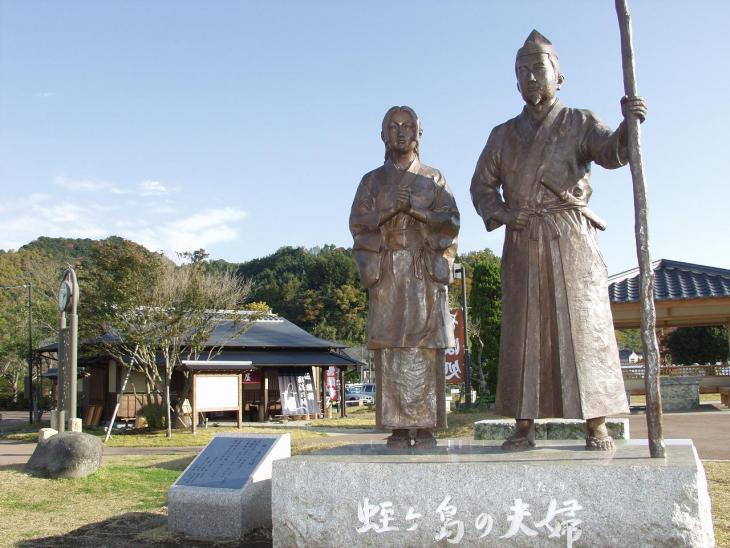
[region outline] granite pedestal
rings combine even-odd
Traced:
[[[217,435],[185,470],[168,492],[168,528],[173,532],[199,539],[237,539],[254,529],[271,527],[271,473],[273,460],[289,458],[291,454],[289,434],[278,435],[225,433]]]
[[[619,441],[614,453],[584,451],[583,442],[540,441],[536,449],[513,453],[502,452],[498,442],[476,442],[441,445],[433,450],[393,452],[381,444],[353,445],[277,461],[273,464],[272,489],[273,543],[275,547],[310,546],[381,546],[416,547],[456,544],[464,546],[713,546],[714,540],[705,474],[691,440],[668,440],[666,459],[650,459],[646,440]]]

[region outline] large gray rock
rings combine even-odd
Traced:
[[[537,449],[509,454],[499,449],[499,442],[465,442],[457,440],[430,450],[397,453],[375,445],[348,446],[273,462],[272,493],[273,547],[421,547],[450,545],[511,547],[618,546],[644,547],[675,546],[712,547],[714,540],[707,483],[702,465],[690,440],[667,440],[667,458],[650,459],[646,440],[617,441],[616,452],[584,451],[582,441],[539,441]]]
[[[56,478],[82,478],[94,473],[98,468],[101,462],[103,447],[101,440],[89,434],[78,432],[64,432],[55,435],[37,444],[36,448],[26,465],[26,471],[36,476]]]

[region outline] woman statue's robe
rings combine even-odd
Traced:
[[[350,227],[354,240],[353,252],[361,280],[369,293],[368,348],[374,351],[376,376],[376,417],[378,427],[396,429],[419,428],[441,428],[446,426],[444,403],[444,350],[454,345],[452,321],[448,309],[448,292],[459,227],[459,214],[452,194],[440,171],[421,164],[416,157],[407,170],[401,171],[389,160],[382,166],[364,176],[357,190],[350,214]],[[427,212],[426,222],[422,222],[405,213],[399,213],[382,224],[383,213],[396,205],[399,185],[408,185],[412,206]]]

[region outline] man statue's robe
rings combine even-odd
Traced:
[[[526,107],[520,115],[494,128],[480,157],[471,184],[472,199],[488,230],[492,231],[506,222],[510,212],[526,211],[530,220],[523,230],[506,229],[502,260],[502,321],[496,411],[503,415],[523,419],[554,417],[587,419],[628,411],[608,295],[606,266],[597,244],[595,224],[581,211],[591,196],[590,175],[591,161],[611,170],[627,164],[627,150],[618,135],[604,125],[589,111],[563,107],[557,100],[542,121],[532,119]],[[541,180],[570,193],[568,202],[547,188]]]
[[[369,292],[368,348],[374,351],[376,375],[376,419],[379,427],[396,429],[419,428],[441,428],[446,426],[444,403],[444,349],[454,346],[453,329],[448,307],[448,291],[459,226],[459,214],[452,194],[440,171],[423,165],[416,158],[406,171],[400,170],[389,160],[382,166],[364,176],[357,190],[350,214],[350,227],[354,240],[353,252],[361,280]],[[422,222],[405,213],[399,213],[382,224],[383,213],[396,205],[399,184],[409,186],[412,206],[427,212],[426,222]]]

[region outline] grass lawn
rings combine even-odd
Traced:
[[[75,546],[183,545],[187,546],[206,545],[171,535],[166,528],[166,494],[169,487],[193,457],[171,456],[117,457],[107,459],[95,476],[79,480],[50,480],[34,478],[23,473],[20,465],[0,469],[0,541],[4,546],[62,545]],[[707,473],[712,499],[717,546],[730,548],[730,461],[706,461],[704,465]],[[259,545],[267,545],[266,535],[258,534]]]
[[[188,429],[173,430],[172,438],[167,439],[165,430],[115,432],[105,444],[106,447],[185,447],[204,446],[217,434],[225,432],[252,433],[283,433],[287,432],[291,434],[292,443],[301,440],[311,440],[326,437],[325,433],[311,431],[301,427],[244,427],[240,429],[233,427],[220,427],[210,426],[206,428],[198,428],[195,436]],[[0,439],[19,441],[36,442],[38,438],[38,428],[24,424],[24,428],[16,428],[11,431],[0,434]],[[103,439],[105,435],[104,429],[84,428],[84,432],[94,435]]]
[[[706,461],[703,463],[707,475],[712,505],[712,509],[713,521],[716,539],[716,544],[718,548],[730,548],[730,461]]]
[[[54,480],[35,478],[24,473],[19,465],[0,469],[0,537],[4,545],[14,545],[18,542],[30,539],[62,535],[91,523],[100,523],[96,535],[99,545],[104,544],[102,523],[114,517],[123,522],[126,514],[130,523],[134,515],[138,513],[150,515],[149,521],[159,526],[164,515],[167,490],[193,457],[118,457],[109,459],[94,476],[77,480],[60,479]],[[131,526],[127,528],[127,542],[133,541],[137,532]],[[110,529],[118,529],[123,523],[118,523]]]

